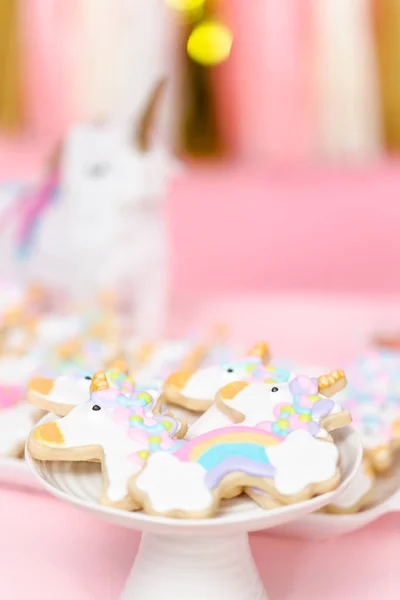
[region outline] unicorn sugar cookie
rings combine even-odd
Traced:
[[[218,429],[199,436],[188,442],[182,442],[178,449],[170,453],[156,452],[150,456],[142,471],[132,477],[129,483],[130,492],[135,501],[141,504],[146,513],[177,518],[208,518],[216,514],[222,499],[231,496],[234,491],[253,486],[269,494],[278,501],[286,504],[301,501],[336,488],[340,480],[340,473],[338,465],[339,456],[337,447],[330,441],[318,439],[307,430],[299,429],[291,432],[285,437],[254,427],[238,426]]]
[[[131,369],[134,374],[136,381],[141,384],[155,383],[161,387],[164,381],[172,372],[178,368],[187,369],[194,369],[199,367],[207,355],[208,351],[208,346],[204,344],[195,344],[188,340],[166,340],[161,342],[155,343],[148,342],[146,343],[140,342],[130,351],[133,359]]]
[[[247,356],[241,359],[219,364],[196,370],[179,370],[167,377],[163,390],[164,397],[168,404],[180,406],[196,412],[203,412],[211,406],[219,389],[231,382],[248,378],[267,378],[269,373],[271,377],[277,377],[279,372],[284,381],[288,374],[284,371],[276,371],[273,366],[264,371],[270,359],[269,349],[265,341],[255,345],[250,351]]]
[[[142,472],[132,478],[129,488],[133,497],[142,504],[146,512],[163,516],[202,518],[214,515],[222,499],[236,495],[243,490],[264,508],[300,501],[335,488],[340,480],[337,449],[328,431],[348,424],[351,416],[326,397],[343,388],[346,382],[344,371],[334,371],[317,379],[299,375],[288,383],[232,382],[220,390],[215,406],[211,407],[203,417],[214,409],[220,410],[221,421],[210,420],[208,431],[203,430],[197,435],[192,437],[168,457],[156,453],[150,457]]]
[[[127,397],[118,390],[110,388],[105,373],[100,371],[93,376],[90,400],[72,408],[67,416],[41,425],[32,431],[28,440],[28,448],[32,456],[40,460],[69,460],[81,461],[98,460],[102,461],[103,486],[100,503],[132,511],[140,507],[128,494],[127,485],[130,477],[141,470],[149,454],[156,451],[172,452],[178,443],[175,439],[186,435],[186,426],[171,416],[153,416],[154,400],[150,394],[145,392],[134,392]]]
[[[34,378],[28,383],[27,400],[33,405],[43,410],[51,412],[59,416],[65,416],[76,406],[81,404],[89,400],[94,377],[90,374],[71,374],[58,376],[54,379],[39,377]],[[134,390],[134,381],[122,370],[116,369],[112,369],[105,372],[108,383],[112,388],[120,390],[121,394],[130,395]],[[158,399],[159,394],[149,390],[154,400]]]
[[[291,431],[291,427],[301,424],[313,434],[316,428],[322,427],[321,432],[328,431],[347,425],[351,422],[350,414],[328,397],[346,386],[346,378],[344,372],[340,370],[331,372],[318,378],[312,378],[305,376],[291,376],[291,381],[275,382],[268,378],[268,383],[264,381],[235,381],[224,386],[217,394],[215,402],[196,422],[189,430],[188,434],[189,438],[205,433],[214,429],[237,424],[251,426],[257,426],[261,423],[272,423],[275,433],[284,435]]]

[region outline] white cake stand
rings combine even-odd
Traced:
[[[89,511],[114,524],[143,532],[140,548],[120,600],[267,600],[267,595],[251,554],[248,538],[249,532],[270,528],[290,522],[316,510],[335,499],[350,483],[361,463],[362,447],[359,438],[351,428],[346,428],[334,434],[340,450],[343,481],[335,491],[312,499],[306,502],[267,511],[260,508],[246,496],[225,502],[218,515],[214,519],[198,520],[181,520],[148,516],[140,512],[127,512],[98,505],[101,486],[100,465],[95,463],[45,462],[35,460],[27,453],[26,457],[31,470],[49,492],[61,499]]]

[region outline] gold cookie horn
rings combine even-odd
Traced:
[[[326,397],[330,397],[334,395],[346,387],[347,383],[345,372],[342,370],[336,370],[320,376],[318,379],[318,391]]]
[[[265,341],[261,341],[256,344],[252,347],[248,353],[248,356],[252,356],[261,358],[261,359],[266,366],[270,361],[271,356],[270,355],[270,351],[269,346]]]
[[[97,371],[93,376],[91,385],[90,389],[91,393],[107,389],[110,387],[107,379],[106,374],[104,371]]]

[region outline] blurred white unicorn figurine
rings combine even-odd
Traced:
[[[133,125],[122,121],[109,121],[79,125],[72,128],[62,147],[59,160],[61,193],[59,200],[49,207],[41,223],[29,266],[29,276],[68,292],[77,299],[89,300],[105,290],[114,292],[119,301],[132,307],[136,329],[141,335],[158,335],[162,324],[166,294],[166,246],[162,205],[168,176],[176,170],[174,159],[163,145],[152,135],[165,83],[163,79],[155,86],[139,119]]]

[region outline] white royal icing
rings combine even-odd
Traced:
[[[255,426],[259,423],[266,420],[275,421],[274,407],[282,402],[292,404],[292,396],[289,389],[289,385],[285,383],[275,384],[267,384],[260,382],[256,382],[250,384],[244,388],[231,400],[226,400],[224,403],[227,408],[231,408],[243,414],[245,418],[239,425],[251,426]],[[220,428],[233,425],[231,419],[219,410],[215,403],[202,415],[190,429],[187,436],[190,439],[198,435]],[[271,391],[273,387],[278,387],[280,391],[276,392]]]
[[[159,513],[167,513],[177,510],[188,512],[200,512],[209,509],[212,505],[214,500],[211,492],[205,485],[206,470],[200,464],[181,462],[169,453],[157,452],[149,457],[146,466],[136,479],[135,484],[136,488],[146,493],[153,509]]]
[[[293,495],[299,493],[310,484],[324,482],[332,478],[336,472],[339,455],[338,450],[335,444],[317,439],[305,430],[296,430],[289,434],[281,444],[268,448],[268,457],[271,463],[276,469],[276,474],[274,478],[274,484],[277,491],[283,495]]]
[[[54,381],[53,388],[48,396],[48,400],[56,404],[67,404],[73,406],[80,404],[89,400],[90,392],[91,380],[87,380],[83,377],[73,377],[66,375],[57,377]]]
[[[186,437],[187,439],[191,439],[195,437],[216,429],[221,429],[232,424],[228,417],[218,409],[214,403],[200,418],[198,418],[188,430]]]
[[[75,407],[67,416],[56,421],[65,442],[63,448],[71,449],[89,446],[101,446],[103,450],[108,482],[107,495],[110,500],[115,501],[123,500],[127,494],[127,482],[130,476],[139,471],[141,467],[127,457],[143,448],[143,445],[131,439],[127,434],[127,426],[121,426],[114,421],[110,413],[114,409],[108,410],[104,408],[98,411],[92,411],[92,403],[85,403]],[[51,447],[58,447],[57,444],[45,443]]]
[[[165,377],[177,367],[187,354],[190,349],[188,342],[182,341],[170,341],[161,344],[156,347],[149,358],[138,370],[135,374],[135,379],[140,383],[145,383],[151,381],[155,381]]]
[[[230,373],[225,369],[220,366],[213,366],[207,368],[201,369],[195,372],[188,380],[180,392],[186,397],[196,399],[213,400],[218,390],[228,383],[242,379],[244,374],[235,373],[235,372]]]
[[[333,504],[335,506],[341,509],[349,509],[357,505],[362,498],[371,490],[374,484],[374,477],[367,471],[364,463],[363,463],[348,487]]]

